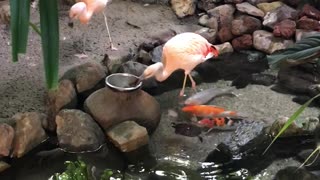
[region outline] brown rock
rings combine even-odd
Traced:
[[[287,19],[286,19],[275,25],[274,28],[273,32],[274,36],[279,37],[283,37],[287,39],[288,39],[294,36],[295,35],[296,25],[295,21]]]
[[[203,28],[200,29],[194,32],[198,34],[199,34],[204,37],[204,38],[208,40],[208,42],[214,44],[216,40],[217,32],[215,29]]]
[[[230,28],[228,27],[222,27],[219,31],[217,35],[218,38],[221,43],[223,43],[228,41],[232,39],[233,39],[234,36],[233,35]]]
[[[100,64],[92,62],[88,62],[74,67],[65,72],[61,79],[61,80],[66,79],[67,79],[73,82],[75,86],[78,93],[80,93],[91,90],[92,89],[102,80],[106,77],[106,73],[104,69]],[[112,64],[111,60],[108,62]]]
[[[286,19],[290,19],[295,20],[298,16],[298,11],[295,9],[291,7],[284,4],[279,7],[271,11],[264,16],[264,18],[263,25],[273,29],[274,25]]]
[[[147,93],[139,89],[134,91],[124,92],[119,91],[106,87],[96,91],[87,98],[84,105],[85,111],[89,113],[104,129],[106,131],[112,126],[128,120],[129,119],[135,120],[138,124],[147,128],[148,132],[153,132],[157,126],[160,120],[161,115],[160,110],[160,106],[156,100],[151,96]]]
[[[215,29],[213,30],[218,31],[219,27],[218,28],[218,23],[217,18],[213,17],[210,17],[207,22],[206,26],[211,29]]]
[[[241,3],[245,0],[224,0],[225,3],[233,3],[236,4]]]
[[[261,29],[262,25],[260,20],[251,16],[245,15],[241,15],[232,21],[232,29],[231,27],[232,34],[237,36],[245,34],[250,34],[257,30]]]
[[[216,7],[217,6],[213,1],[209,0],[200,0],[198,1],[197,2],[197,8],[204,11],[207,11]]]
[[[48,120],[48,129],[52,131],[54,131],[56,127],[56,125],[54,121],[54,119],[56,115],[60,110],[64,108],[68,108],[72,109],[77,107],[77,95],[73,84],[70,80],[64,79],[66,80],[61,80],[57,89],[52,91],[49,91],[47,97],[46,101],[47,99],[48,115],[49,115]]]
[[[13,151],[13,156],[19,158],[38,145],[47,138],[47,136],[43,128],[44,127],[46,126],[46,118],[45,114],[43,114],[35,112],[28,112],[26,113],[19,113],[13,116],[13,117],[16,121],[15,133]]]
[[[85,113],[80,110],[70,109],[61,110],[56,117],[57,129],[57,135],[59,142],[60,147],[68,151],[76,152],[89,151],[93,151],[98,149],[105,141],[105,137],[103,132],[100,128],[98,124],[93,120],[91,116]]]
[[[111,142],[123,152],[129,152],[137,149],[147,144],[149,139],[147,130],[143,127],[138,125],[136,122],[132,121],[126,121],[111,128],[107,133],[108,138],[112,141]]]
[[[0,157],[5,156],[9,156],[12,145],[13,140],[14,136],[14,130],[10,125],[3,123],[4,124],[0,124]]]
[[[232,45],[235,50],[240,50],[251,49],[253,46],[253,40],[252,35],[248,34],[245,34],[241,36],[233,39],[232,41]]]
[[[189,15],[193,15],[195,13],[196,5],[196,1],[194,0],[171,0],[170,3],[172,8],[176,15],[180,18],[182,18]]]
[[[7,169],[11,167],[9,164],[3,161],[0,161],[0,173]]]
[[[308,17],[313,19],[320,20],[320,11],[314,7],[308,4],[305,4],[302,9],[301,14],[300,12],[300,17],[304,16],[308,16]]]
[[[9,1],[0,1],[0,24],[4,24],[9,25],[10,21],[10,8]]]
[[[297,22],[297,28],[302,29],[309,30],[313,30],[320,31],[320,22],[316,20],[309,18],[305,16],[301,17]]]
[[[209,16],[211,17],[215,17],[217,20],[219,24],[218,23],[219,28],[226,27],[230,27],[231,23],[231,22],[233,19],[233,15],[235,11],[235,7],[233,5],[229,4],[224,4],[226,5],[221,5],[215,8],[208,11]]]
[[[152,44],[155,46],[157,46],[161,45],[165,43],[170,39],[176,35],[178,33],[175,30],[171,29],[167,29],[162,31],[161,31],[155,34],[152,34],[151,37]]]

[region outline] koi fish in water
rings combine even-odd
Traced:
[[[207,89],[195,94],[195,95],[192,96],[185,100],[184,104],[187,105],[202,105],[207,103],[213,99],[217,97],[224,96],[237,96],[231,91],[235,89],[236,88],[232,87],[230,88],[223,89],[213,88]]]
[[[217,118],[227,117],[232,118],[241,118],[245,117],[243,116],[238,113],[234,111],[229,111],[224,109],[224,108],[212,105],[189,105],[191,106],[186,106],[182,108],[182,111],[188,113],[192,114],[198,117],[202,117]]]

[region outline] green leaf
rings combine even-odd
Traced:
[[[312,35],[308,36],[297,42],[291,47],[290,47],[279,53],[274,54],[270,55],[267,56],[269,63],[269,65],[273,68],[278,68],[281,63],[285,60],[293,60],[298,61],[307,57],[311,56],[320,51],[320,33],[319,33]]]
[[[29,26],[40,36],[41,36],[41,32],[40,31],[36,25],[30,22],[29,21]]]
[[[271,146],[284,131],[292,124],[305,109],[305,108],[309,106],[312,101],[319,97],[320,97],[320,94],[317,95],[308,101],[304,104],[289,118],[285,124],[281,129],[279,132],[269,145],[263,153],[264,155],[267,151]]]
[[[57,0],[40,0],[39,2],[40,14],[40,18],[41,36],[43,56],[44,62],[45,72],[47,87],[50,90],[55,90],[58,86],[58,81],[59,59],[59,35],[58,12],[58,5]]]
[[[29,29],[28,24],[29,26],[30,8],[30,0],[10,0],[10,11],[11,15],[10,20],[11,35],[12,47],[12,58],[13,62],[17,62],[19,53],[26,53],[28,36]]]

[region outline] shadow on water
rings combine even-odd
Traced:
[[[250,61],[250,55],[243,53],[235,52],[233,53],[227,53],[220,56],[215,59],[211,59],[204,62],[200,64],[194,69],[195,73],[192,75],[197,84],[204,82],[208,83],[211,82],[215,82],[219,80],[225,80],[236,81],[238,85],[235,84],[236,87],[243,88],[250,83],[248,78],[252,74],[256,73],[260,73],[268,69],[268,64],[267,60],[263,57],[255,59]],[[170,90],[181,88],[184,76],[184,70],[176,70],[168,79],[161,83],[158,83],[158,86],[148,89],[142,89],[144,90],[152,95],[157,95]],[[191,82],[187,81],[187,86],[191,86]],[[176,83],[180,81],[182,83]]]

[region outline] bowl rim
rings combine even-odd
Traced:
[[[133,87],[129,87],[125,88],[123,87],[119,87],[114,85],[109,82],[109,79],[115,76],[120,76],[133,77],[138,79],[139,77],[129,73],[114,73],[109,75],[105,78],[105,82],[108,87],[121,91],[131,91],[139,89],[142,85],[142,80],[140,83]]]

